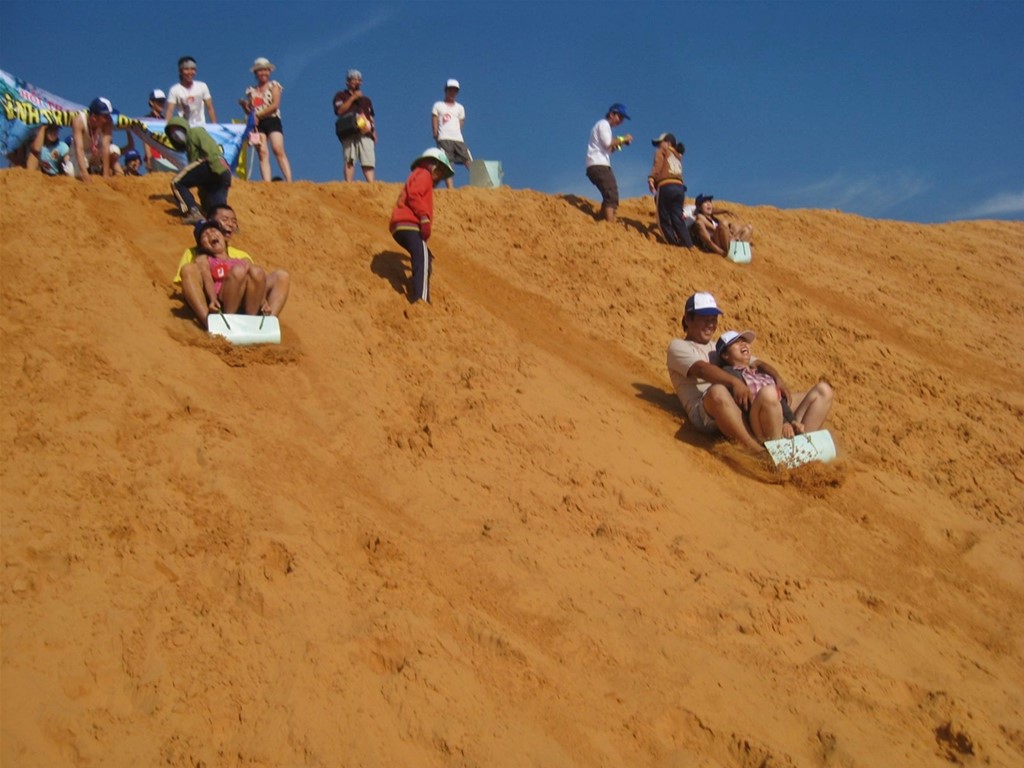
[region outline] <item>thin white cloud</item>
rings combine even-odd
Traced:
[[[962,218],[981,218],[995,216],[1015,214],[1024,214],[1024,191],[1015,193],[1006,193],[998,194],[979,203],[962,214]]]
[[[838,172],[831,177],[788,190],[789,204],[796,207],[831,208],[868,215],[883,215],[897,206],[926,192],[931,187],[925,179],[905,173],[894,173],[883,176],[875,175],[853,177],[843,172]]]
[[[355,41],[367,38],[370,33],[389,22],[395,15],[395,11],[385,10],[377,10],[374,14],[363,20],[346,27],[336,35],[322,42],[303,46],[301,50],[291,52],[282,56],[280,64],[288,70],[290,79],[298,79],[305,70],[322,57]]]
[[[619,188],[620,199],[624,199],[648,195],[647,182],[647,173],[651,165],[638,155],[624,157],[625,153],[617,154],[613,158],[613,167]],[[558,194],[572,194],[599,200],[601,195],[597,189],[587,178],[584,158],[580,157],[578,163],[570,168],[566,167],[549,176],[541,188],[554,190]]]

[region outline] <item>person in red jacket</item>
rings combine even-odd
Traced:
[[[410,253],[412,265],[412,283],[409,290],[410,303],[430,302],[429,281],[433,257],[427,245],[432,230],[434,185],[454,175],[454,170],[444,151],[438,148],[428,148],[411,165],[411,172],[400,194],[392,213],[390,224],[390,230],[395,241]]]

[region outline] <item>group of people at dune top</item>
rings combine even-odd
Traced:
[[[724,256],[728,254],[733,240],[749,242],[753,234],[753,225],[721,220],[714,210],[713,195],[700,194],[696,197],[691,217],[686,215],[685,194],[688,188],[684,182],[682,161],[686,146],[672,134],[665,132],[652,139],[655,151],[652,167],[647,180],[649,190],[655,197],[659,228],[663,237],[670,245],[688,248],[696,246],[702,250]],[[615,222],[619,205],[618,182],[611,166],[612,155],[632,144],[633,136],[628,133],[616,136],[612,130],[630,119],[625,105],[617,102],[611,105],[604,116],[595,123],[589,136],[586,155],[586,176],[601,194],[601,205],[596,217],[600,221]]]
[[[290,275],[282,269],[267,269],[230,242],[239,230],[237,215],[227,202],[233,174],[220,147],[203,126],[217,117],[209,86],[196,79],[197,64],[187,55],[178,61],[179,81],[166,92],[157,88],[150,92],[148,118],[164,120],[167,144],[185,155],[186,166],[177,169],[147,143],[142,156],[135,150],[130,135],[124,152],[112,142],[114,108],[108,99],[99,96],[71,121],[72,139],[65,144],[54,126],[44,126],[32,140],[27,164],[52,175],[73,174],[87,181],[90,173],[104,176],[172,170],[171,191],[185,221],[193,226],[194,244],[182,254],[174,280],[200,324],[205,327],[210,313],[279,314],[289,299]],[[753,452],[762,453],[764,442],[821,429],[834,400],[831,387],[822,380],[804,392],[793,392],[775,367],[751,353],[755,332],[727,330],[714,340],[722,312],[711,293],[700,291],[688,297],[682,318],[683,338],[671,341],[667,353],[668,373],[688,421],[698,432],[722,435]],[[431,127],[435,145],[421,152],[412,162],[388,223],[391,237],[409,254],[412,274],[407,296],[411,303],[429,305],[433,255],[428,244],[434,229],[433,189],[443,181],[451,189],[456,165],[473,161],[462,135],[467,111],[457,100],[461,83],[449,78],[443,88],[444,97],[431,108]],[[698,249],[725,256],[734,240],[750,242],[754,227],[718,218],[711,195],[697,195],[692,211],[686,210],[682,160],[686,147],[668,131],[653,138],[654,155],[647,187],[654,196],[660,232],[668,246]],[[341,144],[345,181],[354,181],[357,165],[367,182],[375,182],[377,127],[373,102],[363,91],[363,73],[353,68],[346,73],[346,86],[333,97],[336,134]],[[262,180],[270,180],[270,154],[274,154],[286,182],[293,178],[285,150],[281,114],[282,85],[270,77],[276,67],[262,56],[251,64],[255,82],[237,103],[253,122],[250,142],[258,151]],[[590,131],[586,154],[586,176],[602,195],[597,220],[615,223],[619,204],[618,182],[611,166],[612,155],[633,143],[631,134],[615,135],[615,129],[631,118],[625,105],[616,101]]]

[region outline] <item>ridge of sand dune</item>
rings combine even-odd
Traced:
[[[724,205],[757,226],[753,264],[746,268],[658,244],[650,201],[626,200],[618,227],[599,226],[586,215],[587,201],[507,189],[438,191],[433,309],[411,313],[398,290],[408,267],[385,227],[398,184],[236,184],[230,196],[243,225],[237,244],[294,277],[280,347],[239,350],[209,339],[191,321],[168,285],[190,231],[173,219],[164,177],[77,182],[8,170],[0,175],[2,312],[2,755],[4,765],[343,766],[411,765],[738,766],[1020,765],[1024,760],[1024,366],[1017,326],[1024,304],[1024,223],[980,222],[922,226],[828,212]],[[711,289],[729,313],[722,326],[757,330],[757,349],[799,385],[826,377],[839,398],[830,423],[842,456],[838,463],[778,475],[685,429],[665,374],[664,353],[686,294]]]

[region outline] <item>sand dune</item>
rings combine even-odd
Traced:
[[[597,225],[585,212],[589,202],[525,191],[464,189],[436,194],[434,307],[411,313],[400,291],[408,264],[385,228],[398,184],[236,184],[230,196],[243,224],[237,245],[294,277],[280,347],[236,350],[201,333],[169,286],[190,230],[174,220],[164,177],[76,183],[15,170],[0,173],[2,216],[2,763],[21,766],[891,766],[1024,765],[1024,364],[1018,327],[1024,304],[1024,223],[980,222],[924,226],[819,211],[724,205],[758,228],[750,267],[659,244],[650,200],[625,201],[619,226]],[[722,326],[757,330],[756,350],[801,386],[825,377],[838,393],[830,425],[841,460],[780,475],[684,428],[663,364],[685,298],[693,290],[712,290],[728,313]]]

